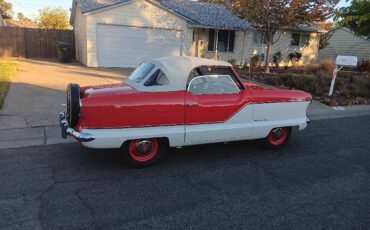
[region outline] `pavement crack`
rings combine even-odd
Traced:
[[[88,210],[91,218],[92,222],[93,229],[97,229],[96,225],[95,212],[94,208],[89,205],[83,198],[80,192],[81,192],[81,189],[78,189],[76,193],[78,198],[83,206]]]
[[[40,195],[36,197],[36,201],[38,199],[40,203],[38,219],[40,223],[41,227],[42,225],[43,227],[44,223],[42,215],[42,211],[48,202],[43,202],[43,199],[46,194],[51,191],[58,182],[57,183],[56,176],[56,171],[54,167],[50,166],[51,174],[51,179],[52,183],[45,189],[42,191]],[[46,211],[46,217],[48,213]],[[45,218],[46,220],[49,218]]]

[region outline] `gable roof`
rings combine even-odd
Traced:
[[[351,33],[356,36],[364,39],[368,41],[370,41],[370,34],[367,36],[359,36],[355,34],[352,30],[346,27],[339,27],[342,29],[346,31]],[[334,28],[337,29],[339,28]]]
[[[164,8],[186,20],[190,26],[199,27],[205,27],[221,29],[240,29],[244,30],[253,29],[253,27],[247,22],[234,15],[227,9],[223,5],[186,0],[147,0]],[[132,0],[77,0],[77,3],[80,8],[82,14],[90,13],[107,8],[118,6],[127,3],[134,1]]]
[[[247,21],[241,19],[232,13],[221,4],[215,4],[195,1],[183,0],[157,0],[160,4],[166,8],[171,10],[189,19],[190,19],[189,25],[198,26],[217,28],[240,29],[254,29]]]
[[[78,0],[76,1],[80,9],[82,14],[88,13],[103,9],[109,7],[115,6],[116,5],[120,5],[124,3],[132,2],[132,0]]]

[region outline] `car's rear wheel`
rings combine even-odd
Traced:
[[[274,149],[279,148],[285,145],[289,142],[291,135],[292,131],[291,127],[278,127],[280,128],[276,128],[272,129],[266,138],[265,141],[268,147],[269,147]]]
[[[125,159],[127,159],[129,164],[136,166],[146,166],[151,164],[158,160],[163,154],[167,147],[166,143],[163,139],[153,138],[146,139],[139,139],[131,140],[126,143],[123,148],[123,155]]]

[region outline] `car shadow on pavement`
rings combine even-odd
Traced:
[[[236,163],[245,160],[249,160],[256,157],[260,157],[274,155],[276,156],[279,152],[267,149],[261,142],[260,140],[256,140],[252,141],[244,141],[199,145],[189,146],[181,148],[169,148],[158,162],[146,168],[168,168],[189,167],[189,165],[206,165],[212,162],[217,164],[219,163],[223,164],[232,162]],[[82,148],[78,153],[79,160],[95,170],[120,168],[121,169],[140,169],[129,165],[129,163],[124,160],[122,156],[123,153],[121,149],[108,149],[104,150],[98,149],[88,149],[75,143],[74,146],[75,150]],[[73,158],[77,157],[75,154]]]

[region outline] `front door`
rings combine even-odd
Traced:
[[[240,90],[230,77],[231,76],[223,75],[196,76],[189,84],[188,89],[185,95],[185,129],[186,133],[185,142],[186,145],[207,143],[211,143],[247,139],[251,137],[252,127],[252,118],[253,106],[251,103],[252,97],[247,90]]]

